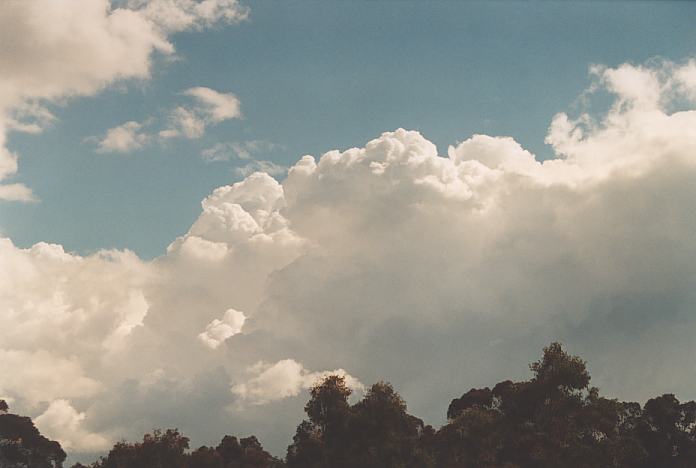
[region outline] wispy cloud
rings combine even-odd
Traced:
[[[233,93],[221,93],[211,89],[202,87],[196,87],[185,91],[183,95],[195,98],[196,104],[191,106],[185,105],[178,105],[167,114],[158,118],[150,117],[143,123],[129,121],[107,130],[105,135],[101,137],[87,137],[86,141],[96,142],[98,153],[128,153],[142,148],[147,144],[166,141],[175,138],[199,139],[203,136],[208,125],[215,125],[226,120],[240,118],[241,114],[239,101]],[[160,130],[156,130],[158,121],[162,121]]]
[[[201,157],[205,160],[210,162],[223,161],[228,161],[234,159],[245,160],[249,160],[256,156],[285,148],[281,145],[269,141],[261,140],[247,140],[245,141],[240,141],[223,143],[219,143],[209,148],[205,149],[201,152]]]

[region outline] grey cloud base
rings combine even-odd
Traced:
[[[328,371],[342,373],[356,391],[376,379],[389,379],[409,403],[411,412],[437,425],[447,410],[439,405],[468,389],[516,376],[550,340],[564,340],[571,352],[587,357],[595,385],[620,398],[641,400],[668,390],[693,399],[695,340],[696,218],[692,216],[696,192],[696,111],[667,111],[674,98],[693,104],[695,62],[651,68],[632,66],[595,70],[597,83],[616,95],[615,106],[600,120],[557,115],[547,136],[558,157],[541,163],[512,139],[476,135],[439,156],[434,145],[418,133],[401,130],[384,134],[362,147],[301,158],[281,184],[265,173],[254,173],[238,184],[217,188],[202,204],[202,213],[187,233],[174,241],[163,256],[147,263],[128,251],[105,251],[85,258],[67,253],[58,245],[40,244],[21,250],[5,238],[0,244],[0,318],[13,326],[0,329],[0,374],[15,377],[0,382],[0,395],[19,411],[36,417],[38,427],[73,453],[100,451],[121,437],[135,438],[154,427],[177,426],[197,444],[216,440],[221,433],[252,432],[280,454],[302,413],[302,392]]]

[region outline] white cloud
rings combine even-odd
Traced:
[[[233,94],[220,93],[208,88],[199,87],[186,90],[183,94],[193,97],[197,100],[199,106],[189,107],[180,105],[171,110],[166,118],[167,124],[156,133],[161,142],[174,138],[198,139],[205,134],[206,126],[210,124],[216,124],[228,119],[240,117],[239,102]],[[103,138],[90,137],[86,140],[97,142],[97,152],[101,153],[116,152],[130,152],[141,148],[146,144],[156,139],[143,129],[144,125],[135,121],[129,121],[108,130]],[[223,147],[214,147],[201,153],[204,157],[208,155],[211,161],[217,159]],[[150,117],[146,122],[151,127],[154,118]]]
[[[149,138],[146,134],[141,132],[142,124],[134,121],[130,121],[108,130],[106,134],[98,143],[97,152],[101,153],[114,152],[128,152],[142,148],[147,142]]]
[[[657,108],[660,104],[660,100],[664,93],[665,88],[671,84],[666,80],[661,80],[659,74],[661,70],[646,67],[623,64],[616,68],[594,67],[593,72],[601,79],[608,90],[618,95],[617,105],[629,104],[633,106],[640,106],[646,108]]]
[[[261,361],[252,366],[248,370],[252,377],[242,383],[232,386],[232,393],[239,397],[242,401],[254,404],[261,404],[298,395],[302,390],[310,388],[329,375],[339,375],[345,378],[347,386],[352,389],[362,391],[364,387],[360,381],[346,373],[344,369],[337,369],[332,371],[310,372],[294,359],[284,359],[273,364],[269,364]]]
[[[240,103],[235,95],[230,93],[221,93],[212,89],[204,87],[194,87],[185,91],[183,94],[195,98],[199,105],[199,112],[205,116],[210,122],[217,123],[227,120],[241,117]]]
[[[31,190],[23,184],[19,183],[12,184],[8,184],[0,185],[0,200],[13,201],[21,201],[25,202],[36,201],[36,197]]]
[[[102,435],[86,431],[82,426],[86,415],[77,411],[66,399],[54,400],[45,411],[35,419],[36,425],[44,435],[59,442],[65,451],[88,452],[104,451],[110,448],[112,442]]]
[[[281,165],[269,160],[261,159],[251,159],[256,155],[260,153],[272,151],[282,147],[277,144],[261,140],[250,140],[228,143],[219,143],[202,151],[201,156],[205,161],[210,162],[228,161],[234,158],[247,162],[241,166],[235,167],[234,172],[237,176],[247,177],[256,172],[260,172],[268,174],[272,176],[280,176],[287,173],[288,167]]]
[[[282,148],[282,146],[272,142],[261,140],[247,140],[228,143],[219,143],[209,148],[205,149],[201,152],[201,157],[208,162],[227,161],[237,157],[240,160],[251,160],[253,156],[261,153],[273,151]]]
[[[222,319],[215,319],[207,325],[205,331],[198,335],[199,339],[207,346],[212,349],[216,349],[229,338],[241,332],[246,318],[242,312],[232,309],[228,309],[225,313]]]
[[[202,137],[207,125],[220,123],[225,120],[241,117],[239,100],[231,93],[221,93],[206,87],[197,87],[186,90],[183,94],[194,98],[199,105],[193,107],[181,106],[177,107],[169,114],[169,126],[159,132],[159,136],[164,139],[179,137],[194,139]]]
[[[141,11],[143,15],[164,30],[170,32],[175,32],[195,28],[209,27],[219,21],[225,21],[229,23],[233,23],[245,20],[248,16],[248,9],[239,4],[238,0],[129,0],[130,7]]]
[[[271,161],[261,160],[256,160],[247,163],[243,166],[235,168],[234,172],[238,175],[246,177],[254,173],[259,172],[274,176],[284,175],[288,171],[287,167],[275,163]]]
[[[57,356],[45,349],[39,349],[35,351],[27,351],[15,349],[0,349],[0,372],[5,376],[12,376],[11,380],[6,378],[0,385],[0,393],[17,396],[32,405],[58,397],[70,398],[95,396],[102,388],[99,382],[87,376],[77,357],[65,358]]]
[[[25,101],[14,107],[8,118],[8,130],[34,134],[41,133],[43,129],[56,119],[54,115],[45,107],[38,102],[34,101]]]
[[[132,79],[149,79],[153,54],[158,53],[170,55],[175,52],[168,35],[186,29],[207,27],[219,22],[236,22],[246,18],[249,11],[234,0],[173,0],[131,1],[120,7],[112,6],[110,0],[26,0],[0,2],[0,69],[4,71],[0,75],[0,181],[10,177],[17,172],[16,156],[6,146],[6,136],[9,131],[39,132],[53,118],[43,103],[63,103],[68,97],[93,95],[116,81]],[[16,184],[11,188],[0,189],[0,199],[17,200],[32,200],[33,196],[28,188]]]
[[[448,157],[456,163],[460,163],[466,161],[477,161],[483,164],[490,169],[502,169],[519,170],[524,171],[524,167],[533,167],[535,161],[533,155],[524,149],[513,139],[509,137],[492,137],[485,135],[476,135],[456,146],[450,146],[448,149]]]
[[[197,113],[180,105],[172,111],[169,117],[169,127],[159,132],[159,136],[166,139],[178,137],[182,136],[191,139],[200,138],[205,132],[206,123]]]
[[[130,252],[106,251],[84,257],[66,252],[60,246],[41,243],[23,250],[5,238],[0,244],[0,323],[12,325],[0,327],[0,374],[17,376],[0,384],[0,394],[14,399],[13,408],[36,416],[40,405],[63,399],[80,402],[84,431],[136,438],[143,429],[174,424],[192,435],[230,430],[229,423],[257,429],[272,415],[282,421],[292,396],[300,395],[322,374],[307,369],[344,369],[364,383],[383,378],[394,383],[414,413],[436,424],[444,415],[447,401],[470,387],[518,377],[548,341],[560,339],[588,360],[595,383],[612,396],[638,400],[666,391],[693,399],[694,377],[683,369],[684,357],[695,354],[696,223],[692,214],[696,191],[696,110],[667,111],[672,106],[687,107],[682,66],[662,64],[659,69],[627,65],[602,71],[598,84],[616,95],[616,102],[604,116],[555,116],[547,137],[557,157],[540,162],[511,138],[475,135],[450,148],[446,157],[418,131],[389,131],[361,147],[300,158],[281,183],[261,172],[216,190],[202,202],[201,213],[186,233],[172,242],[164,256],[144,262]],[[240,419],[222,418],[219,408],[233,407]],[[287,444],[287,431],[275,435],[275,448]],[[136,422],[124,408],[138,408]],[[216,353],[200,343],[218,344]]]

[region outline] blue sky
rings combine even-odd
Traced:
[[[184,233],[200,211],[200,202],[213,188],[242,178],[232,170],[245,161],[204,162],[200,151],[220,143],[259,140],[275,144],[253,156],[287,166],[306,153],[318,156],[329,149],[359,146],[382,133],[400,127],[422,131],[444,154],[448,146],[478,133],[512,136],[541,160],[553,154],[543,141],[554,113],[582,111],[576,98],[591,83],[587,73],[590,64],[642,63],[656,56],[681,61],[696,49],[693,21],[696,5],[688,2],[378,2],[260,1],[252,3],[249,21],[176,34],[171,38],[177,50],[176,59],[157,57],[150,80],[122,82],[93,96],[68,99],[63,105],[50,107],[58,119],[40,135],[11,133],[8,147],[20,154],[18,175],[12,180],[31,186],[40,203],[0,203],[0,229],[20,247],[40,241],[57,242],[74,252],[87,253],[102,248],[129,248],[146,258],[158,257],[175,237]],[[126,121],[158,116],[181,101],[181,91],[199,85],[238,96],[244,117],[209,127],[202,138],[146,147],[126,154],[95,154],[95,144],[84,141]]]

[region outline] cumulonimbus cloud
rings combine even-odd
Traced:
[[[254,431],[276,449],[286,444],[302,404],[287,404],[325,370],[340,369],[365,384],[381,378],[393,381],[415,413],[435,423],[446,413],[441,403],[474,385],[486,385],[511,376],[552,339],[560,339],[588,359],[595,383],[621,398],[640,399],[668,390],[693,399],[693,373],[684,371],[695,351],[696,223],[692,214],[696,191],[696,122],[692,60],[681,65],[593,67],[594,86],[615,94],[615,103],[604,116],[554,116],[547,138],[557,157],[541,162],[510,137],[473,136],[449,148],[445,157],[420,133],[401,129],[382,134],[362,147],[300,158],[281,183],[264,173],[254,173],[236,184],[220,187],[204,200],[198,220],[157,259],[145,262],[129,251],[105,251],[82,257],[45,243],[21,250],[7,238],[0,243],[0,321],[10,325],[0,328],[0,368],[15,373],[25,357],[37,370],[59,365],[65,371],[51,376],[24,371],[19,379],[0,381],[0,393],[14,399],[13,407],[33,415],[47,414],[74,427],[71,434],[118,439],[158,426],[175,425],[198,440],[230,430]],[[72,440],[76,451],[92,442]]]

